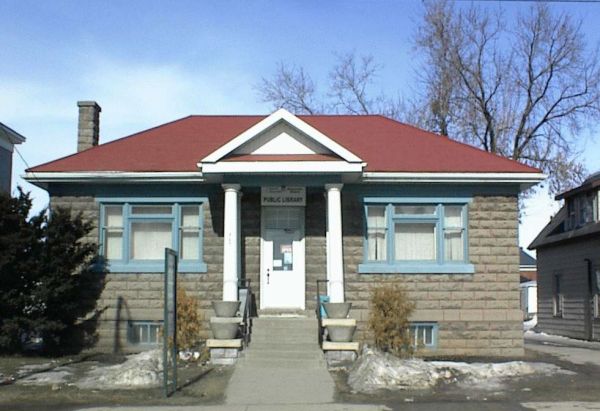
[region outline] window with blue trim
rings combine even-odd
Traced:
[[[164,248],[170,248],[179,252],[179,271],[204,272],[206,268],[202,260],[202,203],[149,204],[145,203],[103,203],[102,207],[101,220],[101,250],[113,272],[125,271],[134,272],[162,272],[164,268]]]
[[[468,262],[467,205],[463,203],[430,203],[374,203],[368,202],[365,207],[366,232],[365,237],[365,262],[358,267],[360,272],[472,272],[473,268]]]
[[[410,323],[410,335],[412,344],[415,349],[419,349],[424,348],[433,349],[437,347],[437,341],[438,327],[437,323]]]

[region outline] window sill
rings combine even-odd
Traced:
[[[412,274],[416,273],[429,274],[473,274],[475,271],[473,264],[443,264],[445,265],[428,263],[398,264],[389,264],[367,263],[358,265],[358,272],[362,274]]]
[[[157,263],[127,263],[111,262],[109,261],[107,265],[108,271],[111,273],[164,273],[165,269],[165,266],[163,262]],[[207,265],[203,262],[178,262],[178,273],[207,273]]]

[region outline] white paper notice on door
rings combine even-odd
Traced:
[[[289,265],[293,263],[292,252],[292,245],[290,244],[283,244],[285,245],[281,245],[280,250],[283,257],[283,264],[285,265]]]
[[[280,259],[276,259],[274,260],[273,261],[273,267],[275,268],[282,267],[283,263],[282,265],[282,260]]]

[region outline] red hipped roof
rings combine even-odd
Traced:
[[[368,163],[365,171],[377,172],[539,172],[539,170],[423,130],[377,115],[359,116],[337,115],[324,115],[304,116],[297,116]],[[198,171],[197,163],[224,144],[266,117],[264,116],[191,116],[144,131],[47,163],[32,168],[27,171],[40,172],[89,172],[98,171],[155,172]]]

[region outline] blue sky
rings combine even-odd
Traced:
[[[0,0],[0,105],[0,120],[28,138],[18,149],[31,166],[73,153],[76,146],[77,100],[97,100],[102,107],[101,124],[101,143],[190,114],[233,114],[266,113],[272,108],[258,100],[256,86],[264,76],[269,77],[280,60],[304,66],[316,80],[317,86],[326,84],[328,71],[335,59],[334,53],[354,51],[358,54],[372,54],[382,68],[373,89],[392,95],[411,92],[417,59],[410,42],[421,12],[421,1],[213,1],[137,1],[115,2],[71,1],[22,1]],[[555,10],[568,10],[584,20],[582,29],[592,45],[599,40],[600,3],[552,4]],[[525,244],[547,220],[554,209],[541,195],[530,202],[521,236]],[[46,204],[48,196],[19,178],[26,166],[15,154],[13,182],[33,191],[37,210]],[[597,139],[581,146],[584,162],[591,171],[600,169],[600,143]],[[483,2],[484,7],[503,8],[509,21],[530,6],[524,2]]]

